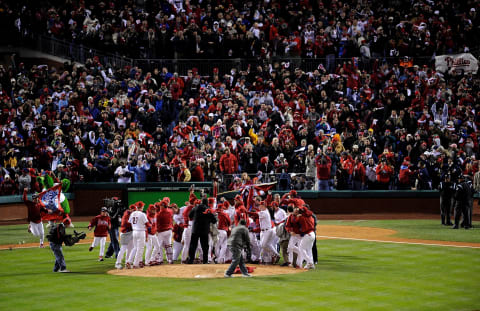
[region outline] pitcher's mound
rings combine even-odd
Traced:
[[[203,265],[199,264],[188,265],[184,264],[175,264],[171,265],[165,264],[164,265],[149,267],[145,267],[141,269],[133,269],[111,270],[107,273],[114,275],[127,276],[150,277],[182,278],[223,278],[225,272],[229,266],[228,264],[207,264]],[[277,265],[247,265],[256,268],[252,274],[252,276],[259,276],[289,274],[304,272],[307,270],[287,267],[281,267]],[[234,274],[233,277],[241,277],[241,274]]]

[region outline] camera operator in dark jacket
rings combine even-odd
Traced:
[[[47,237],[49,241],[50,247],[55,257],[55,263],[54,267],[53,272],[63,272],[61,273],[70,272],[66,269],[66,265],[63,254],[62,247],[65,237],[65,228],[63,223],[59,223],[51,227],[51,228]]]
[[[59,272],[66,273],[70,272],[66,267],[62,249],[62,245],[64,242],[66,246],[72,246],[80,240],[85,239],[86,235],[84,232],[76,233],[78,232],[74,231],[74,235],[67,235],[65,231],[65,227],[63,223],[59,223],[52,226],[47,237],[49,241],[50,247],[55,256],[55,263],[54,267],[53,272]]]

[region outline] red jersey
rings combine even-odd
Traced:
[[[42,210],[47,211],[40,204],[36,204],[36,203],[32,201],[27,199],[27,195],[25,191],[23,194],[23,200],[27,208],[28,222],[32,222],[37,224],[41,222],[42,218]]]
[[[298,220],[298,216],[297,218],[294,214],[290,214],[287,219],[286,221],[285,228],[286,231],[292,233],[299,234],[301,233],[300,226]]]
[[[156,220],[157,232],[162,232],[173,229],[173,213],[172,209],[168,208],[161,208],[161,209],[156,215]]]
[[[147,213],[147,218],[151,225],[150,232],[147,234],[155,235],[157,231],[157,227],[156,225],[157,221],[156,214],[153,214]]]
[[[292,198],[288,200],[286,200],[286,204],[289,205],[287,204],[292,204],[296,207],[298,208],[302,207],[305,203],[303,199],[297,198]]]
[[[110,217],[108,216],[97,215],[96,217],[92,219],[89,225],[89,227],[95,227],[94,232],[94,237],[107,237],[109,228],[110,228],[111,224]]]
[[[182,215],[184,219],[184,227],[187,228],[190,219],[189,218],[189,214],[192,209],[193,209],[194,205],[188,205],[184,210]]]
[[[301,235],[302,234],[308,234],[314,231],[315,227],[315,224],[313,215],[311,211],[304,209],[302,215],[303,216],[298,217],[298,222],[300,226]]]
[[[129,220],[130,215],[132,212],[132,210],[127,210],[123,213],[125,214],[122,216],[120,232],[123,233],[130,232],[132,231],[132,227],[128,220]]]
[[[231,221],[229,215],[228,215],[223,211],[218,210],[217,214],[218,216],[218,230],[223,230],[228,231],[231,224]]]
[[[238,224],[241,219],[245,219],[247,226],[249,225],[249,221],[246,209],[245,208],[243,205],[239,205],[235,212],[235,226],[238,226]]]

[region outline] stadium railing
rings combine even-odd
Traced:
[[[42,35],[32,40],[23,40],[15,43],[28,48],[32,48],[45,53],[75,61],[84,64],[89,58],[98,57],[99,61],[105,66],[119,67],[132,66],[137,66],[147,71],[159,68],[166,67],[171,72],[177,72],[181,75],[186,76],[188,71],[194,67],[202,74],[208,74],[212,72],[213,68],[218,68],[220,74],[229,73],[232,68],[239,70],[245,70],[249,64],[257,64],[277,62],[291,63],[292,68],[300,68],[307,72],[315,71],[321,65],[326,66],[326,58],[306,58],[274,57],[267,61],[265,60],[244,58],[222,59],[152,59],[130,58],[118,53],[112,53],[64,40],[60,40],[50,36]],[[432,61],[432,57],[415,57],[415,63],[421,65],[428,64]],[[352,58],[343,58],[335,57],[335,66],[352,60]],[[403,57],[385,57],[381,60],[391,63],[395,63]]]

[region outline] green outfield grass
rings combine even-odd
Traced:
[[[480,243],[480,222],[473,222],[474,228],[469,230],[462,229],[454,230],[449,227],[441,226],[437,220],[352,220],[327,220],[329,221],[320,220],[317,225],[331,225],[354,226],[375,227],[396,230],[398,234],[392,235],[396,237],[446,241],[471,242],[475,242]],[[23,242],[28,243],[34,243],[39,242],[37,238],[27,232],[27,224],[19,225],[0,226],[0,245],[9,244],[18,244]],[[88,222],[74,222],[76,231],[87,231]],[[68,228],[67,231],[71,231],[74,229]],[[45,234],[47,234],[48,229],[45,229]]]
[[[0,251],[2,262],[0,266],[0,310],[41,310],[52,309],[81,310],[140,310],[147,309],[164,310],[168,309],[179,310],[473,310],[480,309],[480,249],[475,249],[338,240],[321,240],[317,242],[319,254],[319,263],[316,270],[293,275],[281,275],[264,277],[224,279],[175,279],[124,277],[105,274],[114,267],[112,258],[102,262],[97,262],[98,248],[89,253],[87,244],[64,247],[65,257],[70,274],[52,273],[54,258],[49,249],[28,248]],[[392,223],[380,221],[364,222],[319,222],[326,224],[396,226],[405,228],[402,236],[409,233],[408,224],[419,221],[405,220]],[[0,226],[0,245],[17,233],[28,235],[24,226]],[[443,229],[459,235],[461,231],[478,236],[479,229],[458,231]],[[424,239],[412,232],[412,237]],[[85,223],[76,223],[77,228]],[[418,223],[428,225],[428,221]]]

